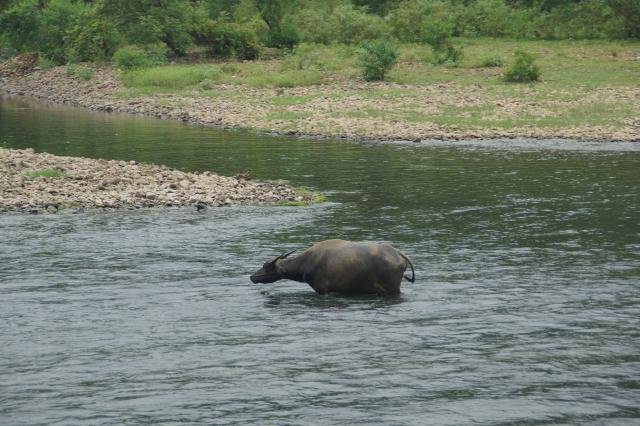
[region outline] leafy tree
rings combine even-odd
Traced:
[[[207,11],[209,16],[213,19],[224,19],[231,20],[233,16],[233,11],[240,1],[241,0],[205,0],[203,4]]]
[[[300,37],[297,28],[289,21],[285,20],[286,15],[291,12],[296,2],[295,0],[254,0],[257,8],[269,28],[269,32],[267,44],[272,47],[284,47],[291,48],[299,42]]]
[[[87,7],[82,3],[69,0],[51,0],[45,9],[41,12],[40,39],[39,50],[49,59],[58,64],[62,64],[68,61],[67,39],[69,34],[69,29],[74,27]]]
[[[391,31],[386,20],[376,15],[368,13],[361,7],[357,7],[349,2],[341,1],[325,3],[321,6],[309,7],[304,8],[291,17],[301,32],[301,39],[305,42],[310,42],[327,44],[334,43],[356,44],[361,42],[389,38]]]
[[[632,38],[640,38],[640,0],[608,0],[608,3],[613,10],[615,15],[619,17],[623,23],[624,36]]]
[[[117,49],[126,43],[125,39],[116,28],[108,21],[102,18],[95,7],[91,7],[84,10],[76,21],[75,25],[69,29],[67,55],[71,61],[92,61],[109,60]]]
[[[96,0],[96,7],[98,16],[113,25],[129,42],[137,44],[145,44],[163,41],[175,54],[183,55],[192,43],[192,38],[190,33],[194,10],[189,3],[178,0]]]
[[[196,34],[196,39],[199,44],[207,46],[211,54],[215,56],[226,57],[235,57],[239,59],[255,59],[259,56],[260,48],[255,34],[247,27],[231,22],[209,20],[201,24]]]
[[[365,6],[370,11],[374,13],[382,16],[386,14],[393,7],[394,3],[398,3],[398,0],[353,0],[353,4],[357,6]]]
[[[10,47],[18,51],[29,51],[36,50],[40,41],[40,10],[38,0],[24,0],[14,4],[6,10],[0,16],[0,32],[4,34],[6,40]]]
[[[14,2],[13,0],[0,0],[0,11],[1,11],[10,7]]]

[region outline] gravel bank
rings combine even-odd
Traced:
[[[57,156],[45,153],[35,153],[32,149],[14,150],[0,148],[0,211],[27,211],[32,213],[47,212],[54,213],[63,208],[83,209],[88,208],[113,209],[122,208],[134,209],[139,208],[177,206],[192,206],[199,209],[208,207],[244,204],[263,204],[310,203],[314,201],[314,194],[298,191],[286,185],[251,181],[241,175],[235,178],[220,176],[210,172],[188,173],[161,166],[137,163],[133,161],[99,160]]]
[[[111,67],[90,66],[93,77],[88,81],[67,75],[63,66],[41,71],[35,67],[35,61],[23,56],[13,62],[0,63],[0,91],[101,111],[116,111],[228,128],[251,128],[265,133],[288,134],[307,137],[358,140],[390,140],[522,138],[635,141],[640,140],[640,118],[628,118],[622,127],[603,124],[591,124],[577,127],[570,124],[560,128],[537,128],[535,118],[551,117],[555,112],[538,104],[534,96],[518,99],[500,97],[478,87],[471,90],[450,81],[426,85],[403,85],[385,82],[369,83],[354,81],[336,81],[331,84],[306,87],[282,88],[258,88],[228,84],[216,84],[214,97],[196,90],[191,93],[142,95],[124,99],[120,94],[124,88]],[[462,129],[418,118],[447,108],[476,107],[491,104],[491,114],[503,118],[529,116],[534,117],[519,128],[503,129],[480,124],[478,128]],[[640,87],[603,87],[581,94],[576,101],[568,94],[561,108],[590,107],[595,103],[605,101],[613,103],[623,101],[634,108],[640,105]],[[406,92],[408,96],[385,96],[394,92]],[[290,106],[282,101],[294,101]],[[380,96],[369,96],[378,91]],[[407,104],[413,105],[407,112]]]

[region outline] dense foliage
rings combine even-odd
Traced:
[[[524,83],[538,81],[540,77],[540,69],[535,63],[535,58],[531,54],[521,50],[514,51],[515,60],[506,71],[503,77],[505,81],[510,82]]]
[[[363,51],[359,59],[359,63],[363,70],[363,78],[367,81],[376,81],[383,80],[388,71],[393,67],[397,60],[398,56],[397,50],[387,42],[381,41],[374,43],[367,43],[363,44]]]
[[[39,52],[43,58],[59,64],[89,60],[112,60],[117,51],[116,60],[123,67],[138,67],[175,57],[194,54],[245,59],[254,59],[273,48],[292,49],[301,42],[330,44],[335,43],[358,44],[380,40],[431,44],[437,62],[457,62],[460,52],[450,44],[451,37],[487,36],[534,39],[640,38],[640,0],[259,0],[35,0],[0,0],[0,53]]]

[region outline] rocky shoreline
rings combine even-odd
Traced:
[[[251,181],[248,176],[226,177],[209,172],[189,173],[162,166],[138,163],[134,161],[100,160],[59,156],[46,153],[35,153],[33,149],[17,150],[0,148],[0,212],[17,211],[36,213],[46,212],[53,213],[66,208],[83,209],[134,209],[155,207],[188,206],[199,209],[242,204],[261,205],[288,204],[309,204],[316,201],[317,195],[282,184]]]
[[[81,107],[97,111],[129,113],[224,128],[248,128],[267,134],[281,134],[318,139],[339,139],[369,141],[400,141],[521,138],[626,141],[640,141],[640,119],[627,119],[623,128],[602,125],[570,126],[552,129],[535,127],[534,121],[525,127],[507,129],[484,127],[462,130],[429,122],[392,116],[386,117],[369,116],[369,111],[393,111],[402,109],[407,101],[415,105],[419,114],[427,114],[446,106],[472,106],[490,103],[495,105],[496,113],[510,116],[524,110],[533,116],[545,116],[551,114],[532,101],[501,98],[479,90],[473,94],[454,83],[409,86],[386,82],[368,83],[353,81],[336,81],[331,84],[308,87],[278,88],[270,87],[260,88],[227,84],[216,84],[214,97],[195,90],[189,93],[122,96],[125,89],[114,70],[108,66],[84,65],[93,75],[88,81],[68,74],[63,66],[40,71],[36,65],[36,60],[24,56],[0,64],[0,92],[31,97],[55,103]],[[640,88],[604,87],[595,90],[584,98],[585,106],[597,101],[626,99],[633,103],[640,98]],[[383,96],[376,100],[365,95],[371,91],[388,92],[411,92],[410,98]],[[281,107],[283,99],[294,103]],[[298,99],[308,99],[302,104],[296,104]],[[574,101],[568,100],[567,108],[572,107]]]

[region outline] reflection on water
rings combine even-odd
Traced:
[[[330,203],[306,208],[226,208],[203,211],[180,209],[31,216],[14,214],[0,215],[0,381],[0,417],[5,424],[149,423],[390,424],[632,423],[638,418],[640,298],[640,152],[630,145],[606,144],[560,150],[553,144],[519,142],[508,149],[481,144],[364,144],[271,138],[145,119],[53,108],[13,100],[0,103],[0,145],[55,153],[156,162],[188,170],[212,169],[228,175],[247,170],[258,179],[284,179],[328,193]],[[318,296],[305,284],[286,281],[253,286],[247,277],[269,257],[330,237],[390,241],[412,257],[417,277],[415,284],[404,282],[400,298]]]
[[[284,307],[292,307],[297,308],[302,307],[332,309],[351,309],[360,310],[367,309],[380,310],[402,302],[405,299],[400,295],[386,297],[346,295],[329,294],[321,296],[307,290],[303,292],[273,293],[266,291],[260,292],[265,298],[264,307],[272,307],[280,309]]]

